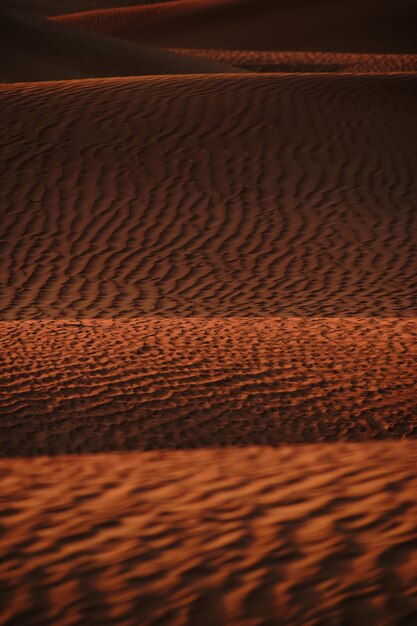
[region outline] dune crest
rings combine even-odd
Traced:
[[[325,0],[306,2],[302,0],[200,0],[176,0],[171,2],[134,6],[107,8],[53,17],[55,21],[63,22],[92,31],[97,31],[132,40],[165,47],[209,48],[243,50],[278,50],[383,53],[417,53],[415,33],[417,22],[417,6],[414,0],[373,0],[364,4],[363,0]]]
[[[151,75],[229,73],[237,73],[242,70],[211,60],[202,58],[197,55],[192,56],[138,44],[97,33],[88,32],[65,24],[51,22],[40,17],[0,7],[0,53],[0,83],[12,83],[122,76]]]

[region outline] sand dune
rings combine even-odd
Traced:
[[[417,619],[417,509],[416,446],[408,443],[382,443],[238,450],[99,455],[0,461],[2,522],[0,576],[3,593],[0,620],[8,624],[99,624],[195,626],[221,624],[307,626],[367,624],[371,626],[413,626]]]
[[[2,6],[22,12],[44,16],[48,16],[69,14],[75,12],[96,10],[109,8],[159,4],[170,2],[175,2],[178,0],[36,0],[36,3],[31,0],[2,0]]]
[[[0,625],[10,626],[416,626],[417,618],[417,398],[417,149],[417,5],[414,0],[202,0],[3,0],[0,16],[0,340]]]
[[[0,348],[3,362],[0,372],[1,456],[97,452],[112,450],[264,445],[344,440],[350,441],[417,437],[416,363],[417,359],[417,320],[343,319],[218,319],[213,320],[172,318],[161,320],[143,318],[132,321],[3,322],[0,328]]]
[[[85,317],[189,316],[298,316],[302,315],[411,317],[416,315],[417,186],[413,175],[417,167],[417,125],[414,110],[417,86],[415,74],[364,76],[265,75],[123,79],[4,86],[0,94],[0,118],[3,131],[1,155],[6,164],[0,185],[2,261],[3,272],[0,302],[2,319]]]
[[[44,81],[96,77],[128,76],[137,75],[213,73],[239,72],[239,68],[233,68],[215,61],[148,47],[96,33],[91,33],[63,24],[56,24],[38,17],[0,8],[0,82]]]
[[[417,6],[414,0],[351,0],[279,0],[180,0],[171,2],[100,10],[57,16],[55,20],[141,42],[163,47],[210,48],[248,50],[275,50],[386,53],[417,53],[417,41],[415,35],[417,24]]]

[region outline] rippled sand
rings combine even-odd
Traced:
[[[0,21],[0,241],[0,623],[9,626],[362,626],[414,626],[417,622],[417,486],[416,482],[417,230],[416,5],[409,0],[311,2],[256,0],[175,0],[134,4],[128,0],[3,0]]]

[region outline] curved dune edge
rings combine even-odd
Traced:
[[[0,241],[2,246],[1,319],[173,316],[350,316],[417,317],[415,270],[417,263],[417,225],[415,172],[417,168],[416,74],[377,75],[230,75],[124,78],[4,86],[0,91],[1,154],[5,167],[0,178]]]
[[[0,621],[9,624],[121,624],[128,626],[163,624],[188,625],[270,624],[289,626],[366,623],[370,626],[413,625],[417,616],[417,509],[416,444],[405,443],[341,444],[260,449],[121,454],[13,460],[0,460],[1,492],[0,580],[4,596],[0,611]]]
[[[157,46],[249,50],[322,50],[324,45],[327,51],[375,53],[416,53],[415,29],[417,21],[417,9],[413,0],[380,0],[367,2],[338,0],[316,2],[263,0],[177,0],[173,2],[87,11],[52,17],[54,21],[64,22],[87,30],[103,32],[111,35]]]
[[[416,364],[417,350],[417,320],[341,319],[188,319],[176,317],[164,320],[142,318],[130,321],[61,321],[3,322],[0,327],[0,347],[3,360],[0,372],[0,456],[96,452],[116,450],[264,445],[350,440],[394,439],[417,436]]]
[[[14,83],[106,77],[116,77],[140,75],[162,75],[208,73],[237,73],[239,69],[195,56],[184,55],[107,36],[100,33],[86,31],[61,23],[55,23],[31,14],[6,9],[0,5],[0,43],[2,52],[7,50],[7,54],[0,55],[0,83]]]
[[[76,12],[89,11],[100,8],[101,10],[118,7],[158,4],[170,2],[175,2],[178,0],[59,0],[59,3],[55,0],[36,0],[35,4],[30,0],[1,0],[6,9],[18,10],[22,12],[29,12],[44,17],[69,14]]]

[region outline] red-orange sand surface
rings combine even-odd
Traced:
[[[0,331],[3,364],[0,373],[0,409],[2,416],[0,454],[24,455],[75,453],[115,450],[213,447],[231,445],[299,443],[344,440],[356,441],[417,436],[417,320],[338,318],[203,319],[174,317],[167,319],[143,318],[132,321],[41,321],[3,322]]]
[[[243,624],[247,626],[281,625],[364,624],[371,626],[413,626],[417,619],[417,446],[407,442],[345,444],[340,443],[294,447],[100,454],[49,458],[0,460],[2,523],[0,573],[3,624],[57,624],[188,625]]]
[[[417,28],[417,6],[414,0],[169,0],[162,2],[120,0],[3,0],[0,13],[0,620],[1,626],[417,626]]]
[[[8,85],[0,92],[0,117],[4,168],[0,196],[4,210],[0,234],[3,251],[1,306],[3,319],[82,317],[191,316],[298,316],[302,315],[412,317],[417,314],[416,268],[417,264],[417,115],[417,74],[400,72],[389,74],[263,74],[157,77]]]

